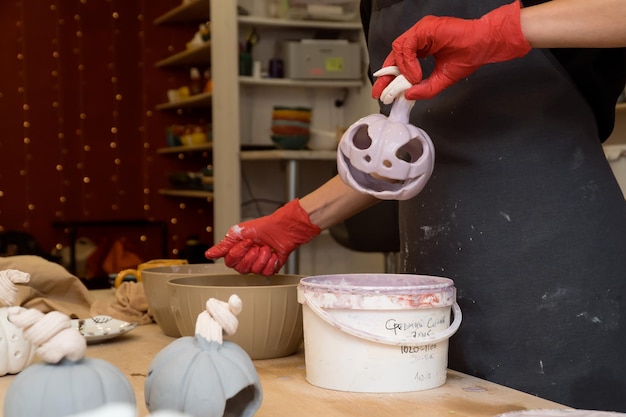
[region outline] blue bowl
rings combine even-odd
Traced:
[[[276,146],[281,149],[292,150],[297,150],[306,149],[310,136],[308,135],[271,135],[271,139]]]

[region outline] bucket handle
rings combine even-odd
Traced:
[[[447,339],[457,332],[462,320],[462,312],[456,300],[452,306],[454,315],[453,323],[449,327],[443,331],[431,336],[427,336],[420,338],[391,338],[375,334],[340,323],[323,309],[313,302],[308,294],[304,293],[304,297],[308,307],[327,323],[353,336],[363,339],[389,345],[406,346],[420,346],[438,343]]]

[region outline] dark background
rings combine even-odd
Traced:
[[[202,165],[210,162],[210,155],[195,156],[193,161],[155,153],[157,148],[166,146],[165,128],[174,123],[210,121],[209,108],[193,115],[154,110],[156,105],[167,101],[166,90],[188,84],[187,69],[156,69],[154,63],[172,54],[183,50],[198,28],[196,24],[154,25],[154,19],[180,4],[180,0],[21,0],[0,2],[0,115],[2,121],[0,135],[0,232],[21,231],[31,234],[46,253],[67,243],[67,229],[51,227],[54,221],[143,219],[166,222],[168,227],[168,257],[176,257],[190,234],[198,234],[203,242],[212,243],[212,207],[203,199],[180,199],[158,195],[158,189],[167,186],[167,173],[176,170],[199,170]],[[97,244],[124,236],[127,244],[145,260],[163,257],[159,230],[142,227],[98,227],[79,230],[77,235],[91,237]]]

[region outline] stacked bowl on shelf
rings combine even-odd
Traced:
[[[311,109],[304,107],[297,107],[275,106],[272,113],[271,138],[274,143],[278,148],[295,150],[300,149],[306,149],[310,136]]]

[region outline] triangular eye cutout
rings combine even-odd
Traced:
[[[368,125],[366,124],[358,126],[353,136],[352,142],[355,147],[360,150],[365,150],[370,148],[372,144],[372,140],[368,132]]]
[[[398,149],[395,156],[399,159],[409,163],[415,162],[423,155],[424,151],[423,146],[420,140],[414,137],[408,142],[402,146]]]

